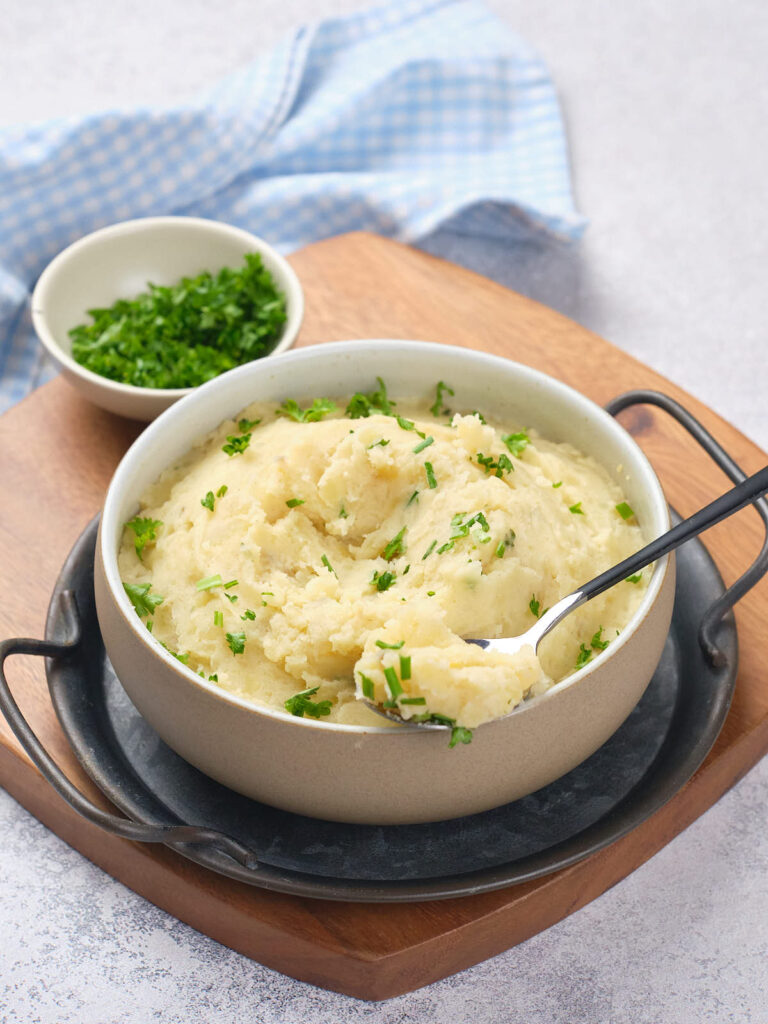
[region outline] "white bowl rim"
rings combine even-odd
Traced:
[[[296,716],[276,708],[257,704],[231,693],[199,676],[157,643],[148,643],[152,638],[136,614],[124,589],[118,572],[117,552],[110,549],[106,541],[115,529],[117,497],[122,490],[121,483],[141,458],[144,448],[153,444],[157,435],[170,428],[183,406],[197,400],[200,394],[227,388],[233,376],[252,373],[254,364],[250,363],[232,369],[193,390],[193,394],[170,407],[144,429],[123,456],[110,483],[102,512],[98,543],[107,584],[118,609],[136,637],[172,670],[216,698],[253,714],[262,715],[302,727],[356,734],[412,735],[415,727],[370,726],[328,722]],[[660,523],[669,530],[669,510],[659,481],[646,455],[616,419],[589,398],[558,379],[519,362],[473,349],[417,340],[371,338],[322,343],[278,355],[281,363],[338,353],[351,355],[373,344],[384,344],[406,355],[416,350],[449,353],[453,357],[487,361],[491,366],[510,367],[533,382],[541,382],[580,404],[584,411],[602,421],[605,428],[627,446],[634,449]],[[492,725],[529,711],[574,685],[600,667],[630,640],[656,600],[669,568],[668,555],[657,561],[640,605],[620,635],[584,667],[568,676],[543,693],[522,702],[505,715],[482,725]]]
[[[274,349],[253,362],[281,353],[292,345],[300,329],[304,313],[304,294],[299,278],[287,260],[265,240],[244,229],[224,222],[206,218],[169,215],[131,219],[106,226],[84,235],[58,253],[45,268],[38,279],[31,297],[31,316],[37,337],[55,361],[68,371],[115,394],[125,396],[156,396],[158,400],[182,398],[196,390],[200,385],[183,388],[153,388],[121,383],[91,371],[74,360],[59,344],[48,325],[45,307],[47,292],[55,276],[72,256],[108,238],[171,226],[184,230],[193,228],[231,237],[248,243],[253,250],[269,257],[285,276],[289,286],[285,289],[288,313],[283,333]]]

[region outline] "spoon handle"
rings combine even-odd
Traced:
[[[607,570],[582,587],[578,593],[582,596],[579,604],[594,597],[635,573],[742,508],[756,500],[768,491],[768,465],[703,508],[699,511],[615,566]]]

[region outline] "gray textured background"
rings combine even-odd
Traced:
[[[427,1024],[548,1024],[746,1022],[768,1021],[768,759],[706,815],[640,870],[584,910],[514,950],[419,992],[381,1004],[366,1004],[287,979],[229,951],[162,913],[91,866],[0,792],[0,1020],[12,1022],[203,1022]],[[683,0],[640,3],[492,0],[490,6],[541,50],[560,90],[570,134],[577,200],[591,222],[582,244],[573,250],[537,245],[521,251],[437,235],[428,247],[558,308],[673,378],[768,449],[765,339],[768,149],[766,142],[768,10],[759,0]],[[357,9],[353,0],[233,0],[217,6],[197,0],[135,0],[117,3],[0,0],[0,122],[12,122],[123,104],[181,99],[248,60],[285,30],[307,18]]]

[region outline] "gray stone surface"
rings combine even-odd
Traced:
[[[768,760],[702,818],[636,873],[576,915],[514,950],[415,994],[375,1005],[330,994],[271,972],[184,926],[104,875],[0,792],[0,1021],[51,1024],[154,1021],[337,1024],[363,1020],[378,1024],[486,1024],[756,1022],[768,1021]],[[441,235],[429,239],[428,248],[498,279],[567,313],[683,385],[768,449],[764,304],[768,227],[766,131],[768,12],[759,0],[722,4],[713,0],[618,4],[603,0],[531,4],[518,0],[492,0],[493,7],[542,51],[559,86],[570,131],[577,197],[591,224],[579,248],[535,245],[523,251]],[[104,107],[183,98],[248,59],[287,28],[306,18],[356,9],[352,0],[230,1],[219,7],[199,0],[135,0],[129,4],[0,0],[0,121],[11,122]]]

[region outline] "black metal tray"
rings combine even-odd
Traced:
[[[205,776],[169,749],[136,711],[116,677],[105,653],[94,607],[93,587],[94,521],[78,540],[56,584],[45,635],[56,642],[69,627],[61,594],[74,593],[83,636],[68,658],[47,660],[47,674],[54,707],[73,750],[88,774],[119,809],[135,821],[155,825],[194,825],[229,835],[257,855],[252,868],[239,863],[213,841],[172,845],[185,856],[210,869],[251,884],[304,896],[364,901],[432,899],[471,894],[534,878],[579,860],[633,829],[678,791],[710,749],[727,713],[736,677],[737,641],[734,620],[729,614],[716,635],[724,663],[717,668],[707,663],[697,638],[705,610],[724,592],[722,579],[702,544],[692,541],[678,552],[677,590],[672,626],[659,667],[643,698],[618,732],[587,761],[558,781],[528,797],[491,811],[441,823],[391,827],[358,826],[320,821],[281,811],[236,794]]]
[[[579,861],[631,831],[674,796],[702,763],[722,727],[735,688],[738,640],[731,608],[768,570],[768,536],[752,566],[726,590],[717,569],[700,541],[691,541],[678,550],[676,595],[671,628],[660,663],[641,701],[613,737],[588,760],[555,783],[523,799],[484,813],[439,823],[391,827],[355,826],[321,821],[287,813],[242,797],[200,773],[170,750],[139,715],[119,683],[106,656],[94,607],[93,562],[97,525],[94,520],[78,540],[60,574],[50,603],[45,641],[17,638],[0,641],[0,709],[29,757],[57,791],[78,813],[106,830],[131,840],[164,843],[202,866],[251,885],[313,898],[370,902],[431,900],[470,895],[534,879]],[[51,698],[61,724],[84,770],[126,818],[98,808],[60,771],[25,720],[7,685],[2,664],[13,654],[44,655]],[[614,399],[606,408],[615,415],[633,404],[654,404],[675,418],[736,484],[746,478],[742,470],[697,420],[675,401],[657,392],[633,391]],[[762,498],[755,505],[768,528],[768,502]]]

